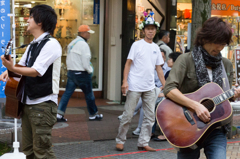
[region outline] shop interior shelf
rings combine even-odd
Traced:
[[[57,20],[64,21],[76,21],[77,23],[77,19],[59,19]]]

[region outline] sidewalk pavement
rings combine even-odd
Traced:
[[[139,151],[137,149],[137,138],[132,138],[127,140],[124,146],[124,151],[115,151],[115,140],[95,141],[84,142],[74,143],[70,143],[62,145],[58,144],[54,144],[53,149],[57,158],[58,159],[177,159],[177,151],[171,147],[171,145],[166,141],[160,142],[150,141],[150,146],[157,149],[157,152],[153,152]],[[236,140],[230,140],[227,147],[227,159],[240,159],[240,154],[239,148],[240,144],[239,141],[235,139]],[[202,149],[200,159],[206,159]]]
[[[114,139],[116,136],[118,131],[119,121],[117,117],[122,114],[123,110],[123,105],[118,104],[113,102],[114,103],[109,104],[110,101],[101,99],[96,99],[96,104],[98,107],[98,112],[104,115],[102,121],[89,121],[88,118],[89,116],[86,105],[85,100],[81,99],[71,98],[66,111],[65,116],[68,122],[60,122],[55,125],[52,133],[52,137],[53,143],[63,143],[67,142],[86,141],[92,141],[105,140]],[[138,121],[138,114],[133,120],[132,129],[136,128]],[[130,130],[128,137],[132,136]]]
[[[150,146],[159,150],[155,153],[153,153],[142,151],[137,151],[137,136],[132,135],[132,131],[137,127],[139,115],[136,115],[132,120],[127,136],[128,139],[125,145],[125,148],[123,152],[115,151],[115,138],[117,135],[119,123],[118,116],[122,114],[124,107],[118,103],[107,100],[101,99],[96,99],[96,105],[98,106],[99,112],[103,114],[103,120],[99,121],[88,121],[88,112],[86,107],[86,103],[84,99],[71,98],[69,102],[67,110],[65,116],[68,120],[67,122],[56,123],[52,132],[53,148],[56,154],[57,158],[62,159],[92,158],[116,159],[125,158],[129,159],[132,158],[136,159],[143,158],[163,158],[172,159],[176,158],[176,151],[167,141],[161,142],[150,141]],[[231,159],[240,158],[240,138],[236,138],[234,139],[228,140],[227,159]],[[205,159],[206,158],[202,152],[201,159]]]

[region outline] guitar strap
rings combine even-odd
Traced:
[[[223,83],[222,84],[222,88],[224,91],[225,92],[229,90],[230,89],[229,82],[226,72],[223,62],[221,62],[222,66],[222,73],[223,71],[222,76]]]

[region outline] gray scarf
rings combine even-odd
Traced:
[[[212,82],[213,82],[217,83],[221,88],[223,83],[222,78],[222,66],[221,64],[222,60],[222,56],[220,52],[218,55],[219,56],[212,56],[201,46],[195,46],[192,52],[193,59],[195,63],[196,75],[197,75],[198,83],[199,87],[201,87],[205,84],[211,82],[210,80],[206,66],[208,66],[212,68],[212,72],[213,78]]]

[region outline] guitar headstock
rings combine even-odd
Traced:
[[[11,38],[8,42],[8,43],[5,49],[5,55],[4,53],[5,58],[9,60],[9,56],[8,56],[10,52],[13,42]]]

